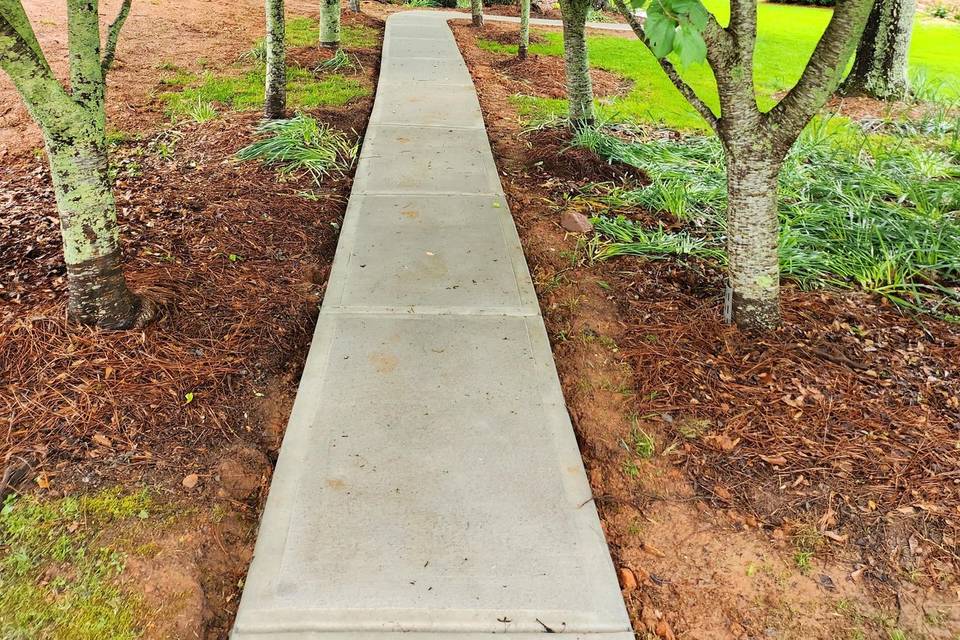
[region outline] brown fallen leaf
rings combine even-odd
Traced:
[[[624,591],[632,591],[636,589],[638,585],[636,577],[631,569],[627,567],[621,567],[618,572],[620,580],[621,588]]]
[[[101,433],[97,432],[98,433],[94,433],[91,439],[95,444],[108,448],[112,448],[112,442],[108,437]]]
[[[786,458],[782,455],[778,455],[770,456],[760,455],[759,457],[764,461],[773,466],[784,466],[787,462]]]
[[[195,473],[191,473],[183,478],[182,483],[182,487],[189,489],[196,487],[199,481],[199,476]]]
[[[712,434],[702,438],[710,447],[723,452],[729,452],[733,450],[740,441],[740,438],[733,439],[729,436],[725,434]]]
[[[841,544],[846,543],[850,537],[846,534],[840,534],[834,531],[828,530],[823,531],[823,536],[834,542]]]

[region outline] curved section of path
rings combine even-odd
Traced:
[[[404,640],[484,637],[494,632],[512,638],[553,631],[575,638],[630,640],[633,636],[562,395],[549,344],[521,247],[498,177],[472,81],[442,13],[403,12],[388,19],[377,95],[324,302],[270,491],[233,634],[234,639],[379,639],[402,631]]]

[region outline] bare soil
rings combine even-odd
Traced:
[[[160,319],[143,331],[106,333],[65,323],[66,286],[56,207],[39,135],[5,77],[0,82],[0,142],[0,459],[0,463],[24,481],[17,488],[56,497],[118,485],[149,489],[159,510],[171,515],[157,531],[139,531],[129,544],[152,552],[131,556],[121,581],[146,602],[143,622],[147,638],[227,638],[252,550],[260,509],[315,324],[353,176],[333,175],[319,187],[306,177],[283,178],[259,163],[234,161],[234,152],[250,142],[259,113],[231,113],[209,123],[169,125],[155,96],[165,64],[214,71],[232,65],[263,31],[263,4],[175,0],[162,3],[136,3],[121,40],[118,69],[111,79],[108,117],[110,128],[134,134],[111,150],[126,274],[133,288],[160,304]],[[42,0],[28,4],[43,46],[57,72],[65,71],[63,1]],[[372,95],[340,108],[315,109],[310,114],[355,138],[363,135],[372,105]],[[369,49],[348,51],[364,61],[357,77],[372,90],[379,71],[380,44]],[[380,19],[344,12],[344,23],[361,22],[383,33]],[[290,51],[291,60],[308,63],[326,54],[309,48]],[[316,16],[315,4],[294,2],[288,14]],[[107,2],[103,14],[111,17],[115,2]]]
[[[958,326],[904,316],[878,300],[856,293],[784,291],[784,329],[764,336],[747,336],[722,324],[723,274],[707,264],[625,258],[598,263],[586,261],[581,237],[563,232],[558,219],[571,206],[590,216],[593,204],[569,198],[589,182],[644,182],[644,177],[567,146],[567,133],[556,129],[522,133],[509,99],[516,79],[504,73],[505,57],[478,49],[475,38],[491,36],[461,24],[453,28],[475,81],[500,172],[541,301],[566,398],[634,626],[642,638],[887,638],[898,628],[910,638],[954,638],[959,631],[957,527],[960,515],[957,358],[960,353]],[[648,459],[635,450],[644,436],[651,436],[657,453]],[[655,212],[635,211],[632,215],[656,221]]]

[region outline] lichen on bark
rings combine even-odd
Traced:
[[[470,4],[471,6],[471,11],[472,27],[482,27],[484,23],[483,16],[483,5],[482,0],[471,0]]]
[[[278,119],[284,116],[286,105],[286,81],[284,0],[265,0],[266,20],[265,52],[266,58],[264,116],[269,119]]]
[[[569,119],[573,128],[591,127],[594,121],[592,81],[589,72],[589,63],[585,29],[586,16],[591,6],[590,0],[560,0],[563,26],[564,59],[567,90]]]
[[[337,50],[340,46],[341,36],[341,9],[340,0],[320,0],[320,46]]]
[[[529,32],[530,18],[531,0],[520,0],[520,32],[518,48],[518,57],[521,61],[527,58],[529,45]]]
[[[841,89],[847,95],[864,95],[883,100],[905,99],[909,95],[908,59],[914,17],[916,9],[916,0],[876,0],[870,13],[866,27],[858,45],[852,67]]]

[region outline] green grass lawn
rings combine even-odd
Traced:
[[[617,73],[634,81],[633,89],[625,96],[610,100],[598,100],[599,114],[608,120],[658,124],[681,129],[705,129],[705,123],[666,78],[653,57],[641,43],[615,36],[593,36],[588,39],[591,66]],[[769,108],[774,104],[773,95],[794,85],[831,16],[830,9],[764,3],[759,6],[757,51],[755,58],[755,82],[761,107]],[[953,99],[960,97],[960,24],[922,17],[915,23],[911,51],[911,71],[924,77],[927,88],[938,87],[943,97]],[[567,103],[563,100],[518,96],[514,99],[523,117],[535,121],[565,113]],[[717,109],[716,85],[712,73],[705,63],[682,70],[681,74],[710,105]],[[530,52],[541,55],[559,56],[563,53],[560,33],[543,33],[545,43],[531,45]],[[705,0],[707,6],[724,25],[728,17],[728,0]],[[517,47],[482,40],[482,48],[505,53],[514,53]]]

